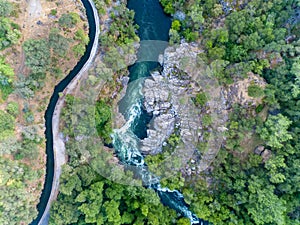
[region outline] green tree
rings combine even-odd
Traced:
[[[280,155],[276,156],[272,156],[269,160],[266,161],[265,166],[266,169],[269,170],[270,182],[275,183],[275,184],[282,183],[284,182],[286,178],[284,174],[282,173],[286,166],[284,157]]]
[[[0,77],[6,77],[7,78],[7,82],[11,83],[14,77],[14,71],[12,67],[8,64],[5,63],[5,59],[4,58],[0,58]],[[1,80],[0,80],[0,82],[5,82]],[[1,78],[3,79],[5,78]]]
[[[80,18],[78,14],[73,12],[66,14],[62,14],[62,16],[60,17],[58,22],[61,27],[66,28],[74,28],[76,24],[80,21]]]
[[[190,220],[187,218],[182,218],[178,220],[177,225],[190,225]]]
[[[13,116],[9,114],[2,110],[0,110],[0,140],[6,138],[8,136],[12,135],[13,132],[15,127],[15,120]]]
[[[0,57],[0,101],[1,99],[1,98],[5,100],[8,96],[10,94],[13,92],[13,88],[12,84],[14,79],[14,71],[12,67],[9,64],[5,63],[5,59]]]
[[[229,15],[227,16],[225,21],[226,25],[229,29],[231,32],[231,41],[233,41],[237,39],[238,35],[239,35],[243,32],[246,27],[246,17],[244,12],[240,12],[234,11]]]
[[[95,121],[96,123],[96,128],[98,133],[106,142],[110,142],[110,135],[112,132],[112,123],[111,119],[112,114],[110,106],[107,104],[102,100],[101,100],[96,103]]]
[[[180,30],[181,26],[180,21],[178,20],[173,20],[172,22],[171,29],[178,31]]]
[[[80,56],[84,55],[86,48],[84,44],[82,43],[80,43],[78,44],[74,46],[73,46],[72,50],[76,56],[76,57],[80,57]]]
[[[168,14],[173,14],[175,13],[175,9],[172,3],[172,1],[164,0],[160,0],[160,2],[163,6],[164,7],[164,11]]]
[[[292,139],[292,135],[289,133],[288,129],[292,123],[287,117],[282,115],[283,114],[280,114],[276,115],[270,115],[262,128],[258,128],[257,131],[261,138],[266,141],[266,144],[271,147],[273,147],[279,149],[283,147],[283,143],[291,139]]]
[[[75,34],[75,35],[74,39],[77,40],[81,41],[82,42],[86,45],[89,43],[89,37],[85,32],[83,29],[78,29]]]
[[[23,45],[23,47],[25,54],[25,65],[29,67],[32,71],[34,73],[44,73],[48,68],[50,64],[50,51],[48,43],[46,39],[30,39],[26,41],[25,41]]]
[[[199,32],[193,31],[192,30],[188,28],[189,29],[187,29],[183,31],[183,35],[189,43],[190,42],[196,41],[196,38],[197,40],[199,34],[197,33]]]
[[[60,204],[60,203],[56,201],[51,204],[50,214],[49,225],[59,225],[74,224],[78,224],[78,217],[82,214],[77,210],[78,205],[73,203],[73,197],[71,196],[64,196],[63,199],[61,195],[58,200],[63,202],[63,204]]]
[[[18,25],[15,24],[11,22],[11,20],[7,18],[0,18],[0,50],[9,47],[14,44],[16,44],[21,36],[21,34],[18,28]]]
[[[177,43],[181,42],[180,41],[180,33],[179,35],[178,31],[171,29],[169,31],[169,35],[170,39],[169,41],[171,45]]]
[[[253,33],[248,36],[244,37],[243,44],[244,48],[248,50],[255,50],[264,46],[265,43],[264,42],[261,38],[257,32],[255,32]]]
[[[53,29],[52,29],[49,35],[49,47],[53,49],[54,54],[59,55],[57,56],[63,57],[65,56],[69,48],[69,40],[60,34],[59,35],[59,30]]]
[[[107,219],[108,224],[116,225],[120,225],[121,223],[121,218],[119,208],[120,201],[116,202],[115,200],[109,200],[111,201],[106,201],[103,205]]]
[[[205,21],[203,16],[202,13],[202,7],[201,7],[197,4],[193,4],[190,8],[188,14],[190,16],[192,21],[193,21],[193,27],[197,30],[199,29],[202,24],[203,26],[204,21]]]
[[[67,195],[71,196],[73,191],[73,190],[80,191],[82,190],[81,185],[81,181],[76,173],[73,172],[73,173],[67,169],[65,169],[61,179],[65,180],[63,181],[65,182],[61,182],[60,189],[61,193],[65,194],[63,195]]]
[[[82,192],[77,196],[75,201],[81,203],[81,205],[77,208],[83,213],[85,220],[86,223],[95,223],[99,220],[99,216],[101,216],[100,212],[103,200],[103,196],[102,191],[103,193],[103,187],[104,183],[99,181],[93,184],[87,189]]]
[[[20,162],[11,159],[7,157],[0,157],[0,177],[1,175],[0,184],[0,203],[1,207],[0,220],[0,224],[5,225],[17,225],[22,223],[29,224],[37,215],[37,210],[35,209],[36,197],[34,193],[28,192],[31,182],[36,182],[42,175],[42,173],[38,173],[32,169],[32,167]],[[1,146],[2,141],[0,141]]]
[[[275,187],[271,185],[266,185],[262,184],[262,182],[260,178],[251,175],[251,179],[249,181],[249,201],[246,205],[247,210],[250,217],[254,220],[257,225],[269,223],[272,223],[280,225],[284,225],[285,223],[284,213],[286,212],[286,207],[284,206],[285,202],[279,199],[274,193]]]
[[[211,60],[222,59],[225,54],[226,53],[224,48],[222,47],[214,47],[208,50],[208,54],[209,58],[213,59]]]
[[[0,17],[6,17],[10,16],[14,8],[12,4],[12,3],[9,2],[5,0],[0,0]]]
[[[213,11],[212,12],[214,17],[218,17],[218,16],[222,15],[223,11],[222,9],[222,5],[220,4],[215,4],[213,8]]]

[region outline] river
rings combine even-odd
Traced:
[[[171,19],[165,15],[161,6],[158,0],[128,0],[128,8],[135,10],[135,21],[140,27],[139,32],[139,36],[141,40],[141,46],[138,56],[138,60],[134,65],[129,68],[130,74],[130,82],[125,96],[119,103],[120,109],[127,121],[125,125],[120,129],[115,131],[113,135],[113,141],[114,147],[121,161],[137,167],[144,184],[150,188],[153,188],[158,194],[164,204],[174,209],[183,216],[188,217],[192,224],[208,224],[198,218],[189,210],[188,206],[184,201],[183,195],[176,190],[170,190],[167,188],[162,188],[159,183],[159,178],[148,171],[144,162],[144,158],[138,148],[139,139],[146,137],[146,131],[147,125],[152,117],[145,112],[142,107],[142,103],[143,97],[142,92],[143,80],[150,75],[150,71],[159,68],[157,60],[158,54],[163,52],[164,48],[167,46],[168,34],[171,24]],[[85,53],[73,70],[55,88],[47,109],[45,114],[46,126],[45,137],[46,135],[46,151],[47,155],[46,174],[44,188],[38,206],[38,216],[30,225],[40,224],[40,220],[44,214],[51,194],[54,172],[53,135],[52,130],[53,126],[52,121],[53,116],[56,105],[59,99],[59,93],[64,91],[69,84],[84,66],[90,57],[93,46],[96,31],[95,26],[95,18],[90,4],[88,0],[82,0],[83,4],[86,9],[89,26],[89,34],[90,40]]]
[[[158,55],[162,53],[167,46],[169,37],[168,33],[171,25],[171,18],[164,14],[162,7],[158,0],[128,0],[128,8],[135,11],[135,21],[139,26],[139,35],[141,42],[141,46],[138,53],[138,59],[136,63],[129,68],[130,74],[128,87],[125,95],[119,103],[119,107],[120,111],[124,116],[126,120],[126,124],[119,129],[115,130],[112,135],[114,148],[119,158],[122,162],[131,166],[135,172],[142,180],[144,185],[155,190],[161,198],[162,203],[174,209],[183,216],[189,218],[192,224],[208,224],[200,219],[189,210],[189,206],[185,203],[183,195],[179,191],[161,187],[158,177],[148,171],[147,166],[144,161],[144,157],[139,150],[140,140],[146,137],[147,126],[153,115],[148,115],[143,108],[143,96],[142,91],[144,79],[150,76],[151,70],[159,69]]]

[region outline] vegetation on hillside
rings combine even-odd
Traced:
[[[116,80],[121,73],[126,74],[126,52],[119,54],[120,49],[130,48],[131,55],[134,51],[132,44],[138,39],[135,33],[136,26],[133,25],[133,13],[126,8],[124,2],[120,5],[114,7],[115,13],[112,17],[112,22],[109,30],[101,35],[101,51],[105,51],[103,58],[106,68],[95,68],[89,75],[88,84],[94,86],[99,78],[106,82],[105,93],[101,93],[95,105],[83,106],[86,100],[68,95],[66,99],[66,106],[63,111],[62,115],[64,135],[68,138],[67,151],[69,158],[68,164],[63,169],[60,193],[52,208],[50,220],[50,224],[138,224],[142,225],[147,224],[169,224],[171,220],[176,220],[177,216],[175,212],[163,206],[158,196],[154,191],[140,186],[126,186],[118,183],[125,179],[134,180],[131,173],[123,171],[122,166],[118,165],[114,154],[92,138],[100,138],[105,144],[110,144],[111,140],[110,136],[112,131],[112,100],[105,96],[107,89],[115,91],[118,87]]]
[[[18,43],[19,38],[20,39],[21,35],[19,26],[11,21],[9,17],[14,9],[13,4],[5,0],[1,0],[0,3],[0,49],[1,51]],[[8,95],[12,93],[13,89],[12,85],[14,78],[14,72],[10,65],[5,62],[5,58],[1,57],[0,60],[0,102],[8,97]]]
[[[300,172],[298,164],[300,159],[299,100],[299,54],[299,19],[296,15],[299,10],[299,1],[273,1],[253,0],[246,3],[227,6],[228,11],[216,0],[199,0],[190,2],[160,0],[166,12],[173,15],[174,19],[170,33],[170,43],[178,43],[181,37],[188,41],[195,41],[204,48],[205,53],[199,55],[199,59],[210,64],[217,62],[224,68],[216,75],[221,84],[228,85],[239,79],[247,77],[249,72],[258,74],[266,80],[268,84],[264,90],[255,84],[249,85],[248,94],[252,97],[263,97],[263,104],[255,111],[260,112],[264,106],[268,111],[268,116],[265,122],[261,114],[253,115],[252,109],[236,104],[231,112],[225,144],[211,166],[210,172],[199,176],[186,177],[180,189],[183,193],[192,210],[200,217],[214,224],[300,224],[299,183]],[[253,141],[257,139],[270,154],[266,159],[254,153],[255,144],[249,145],[244,144],[249,138]],[[201,106],[204,101],[203,96],[198,95],[195,102]],[[171,184],[179,178],[175,177],[169,180]],[[210,181],[208,184],[203,177]]]
[[[42,166],[44,162],[45,141],[43,133],[44,126],[42,125],[45,108],[51,93],[45,87],[47,82],[54,83],[56,78],[62,78],[62,69],[70,69],[67,65],[63,65],[72,55],[71,45],[80,44],[84,49],[89,40],[82,22],[78,27],[80,18],[77,13],[72,13],[72,25],[77,22],[77,27],[70,29],[64,26],[69,25],[65,16],[56,23],[52,17],[54,23],[43,24],[42,29],[47,26],[52,28],[48,37],[48,31],[42,34],[42,38],[27,39],[29,28],[32,33],[39,32],[33,28],[21,27],[17,24],[25,10],[20,9],[21,2],[0,0],[0,95],[0,210],[0,224],[6,225],[29,224],[37,215],[37,206],[40,192],[43,186],[44,170]],[[58,11],[53,9],[50,14],[59,16]],[[72,39],[67,37],[76,32],[76,38]],[[25,57],[22,57],[22,50]],[[78,56],[83,55],[82,51]]]
[[[250,85],[247,92],[250,97],[263,98],[263,103],[255,109],[238,104],[233,104],[227,125],[226,138],[221,150],[211,166],[210,170],[203,174],[186,177],[181,173],[169,179],[162,179],[162,185],[178,189],[183,193],[187,202],[198,216],[214,224],[274,224],[291,225],[300,223],[299,186],[300,134],[299,125],[299,97],[300,93],[299,70],[299,21],[291,20],[299,8],[299,2],[294,0],[284,1],[273,1],[253,0],[243,4],[239,2],[227,9],[216,0],[198,0],[194,1],[160,0],[167,14],[172,14],[174,18],[170,32],[170,44],[179,43],[182,38],[188,41],[194,41],[206,51],[197,57],[214,68],[214,74],[221,84],[225,86],[247,77],[250,72],[259,75],[265,79],[268,84],[265,89],[255,84]],[[96,107],[80,108],[78,112],[73,111],[71,101],[83,101],[69,96],[62,117],[64,121],[64,134],[68,139],[67,148],[69,160],[63,171],[60,194],[52,209],[50,224],[190,224],[186,219],[177,217],[172,210],[163,207],[155,193],[142,187],[123,186],[109,181],[97,173],[97,168],[113,170],[115,158],[105,147],[96,145],[92,140],[78,141],[74,132],[81,138],[93,131],[89,124],[97,122],[97,133],[106,144],[111,130],[111,103],[101,95]],[[136,27],[132,24],[133,14],[122,4],[114,9],[121,13],[113,14],[110,29],[101,36],[101,44],[107,54],[103,58],[107,66],[116,70],[125,66],[124,59],[120,57],[119,51],[124,45],[138,40],[135,31]],[[167,141],[162,154],[145,158],[149,166],[154,172],[158,163],[170,154],[181,141],[175,132]],[[202,91],[193,100],[197,107],[205,107],[209,97]],[[262,144],[269,155],[265,157],[252,153],[257,144]],[[105,14],[108,1],[95,1],[100,14]],[[212,118],[208,115],[204,115],[202,119],[205,130],[212,124]],[[120,170],[116,170],[109,178],[120,178]],[[107,79],[112,87],[116,87],[116,82],[111,76]],[[72,119],[80,123],[74,130]],[[268,111],[267,120],[262,115],[263,111]],[[85,119],[79,120],[81,115],[85,115]]]

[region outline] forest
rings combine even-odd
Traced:
[[[4,109],[0,109],[0,197],[0,224],[18,224],[22,221],[30,222],[36,214],[35,208],[32,206],[32,202],[35,200],[33,194],[27,192],[28,184],[41,175],[39,172],[33,170],[27,165],[19,161],[14,161],[9,159],[13,154],[16,159],[21,159],[25,157],[34,157],[36,154],[36,144],[42,140],[36,135],[34,127],[29,127],[22,132],[22,141],[17,139],[15,135],[16,118],[18,117],[20,111],[18,103],[13,101],[9,101]],[[15,13],[15,5],[7,1],[1,0],[0,3],[0,49],[1,53],[0,62],[0,102],[1,104],[7,100],[9,95],[14,91],[15,72],[11,65],[7,62],[4,51],[17,44],[21,36],[20,27],[11,20]],[[16,210],[19,212],[16,216]]]
[[[265,88],[253,83],[246,90],[250,97],[262,99],[261,104],[254,108],[237,103],[230,108],[226,125],[225,140],[216,158],[208,171],[190,176],[179,173],[170,178],[161,180],[161,185],[181,191],[194,214],[212,224],[225,225],[296,225],[300,224],[300,57],[299,23],[300,0],[242,0],[238,1],[200,0],[187,1],[181,0],[159,0],[165,11],[172,19],[169,42],[172,47],[184,42],[193,43],[203,51],[196,56],[199,64],[205,63],[213,70],[212,74],[224,88],[255,74],[266,81]],[[162,204],[158,195],[154,190],[143,187],[140,180],[136,180],[131,172],[118,162],[114,153],[108,149],[111,144],[111,134],[114,128],[114,101],[112,93],[121,93],[121,77],[128,74],[129,61],[127,56],[136,52],[135,44],[139,43],[138,27],[134,22],[134,12],[126,8],[126,1],[94,0],[95,4],[101,17],[109,16],[109,23],[102,25],[99,52],[106,67],[104,72],[99,68],[89,75],[91,86],[97,78],[105,80],[105,88],[99,95],[95,106],[73,109],[73,104],[83,105],[83,100],[68,94],[62,116],[62,130],[66,143],[68,162],[63,168],[60,183],[60,192],[51,209],[50,225],[80,224],[146,224],[159,225],[167,224],[189,225],[190,221]],[[0,191],[0,225],[28,224],[37,216],[35,191],[42,188],[43,170],[36,170],[35,166],[44,163],[39,151],[44,151],[45,141],[43,134],[43,117],[51,91],[47,90],[47,84],[54,87],[57,81],[62,79],[70,68],[69,60],[74,62],[83,55],[89,40],[83,20],[76,11],[60,12],[59,8],[51,10],[48,16],[53,18],[53,26],[41,37],[22,39],[22,25],[15,23],[21,12],[17,1],[0,0]],[[155,173],[161,161],[172,153],[181,140],[175,131],[168,139],[161,153],[154,156],[147,156],[146,161],[151,171]],[[205,109],[210,97],[204,92],[200,92],[190,100],[200,110]],[[24,54],[25,72],[21,71],[12,63],[18,50]],[[211,115],[203,115],[202,123],[207,136],[213,123]],[[205,150],[205,140],[196,147],[201,155]],[[102,143],[96,143],[91,134],[95,131]],[[129,180],[134,183],[130,186],[121,184]],[[74,130],[73,121],[79,122]],[[90,126],[95,123],[96,131]]]
[[[199,60],[211,66],[220,65],[214,74],[220,84],[225,87],[247,77],[249,73],[257,74],[268,83],[264,89],[252,83],[247,89],[249,96],[263,99],[262,103],[254,109],[235,103],[230,110],[229,119],[227,123],[226,140],[208,172],[189,177],[179,173],[175,176],[161,181],[163,186],[180,190],[183,194],[192,211],[199,217],[213,224],[240,225],[261,225],[265,224],[292,225],[300,224],[300,151],[300,61],[299,20],[300,2],[296,0],[278,1],[253,0],[249,1],[234,1],[200,0],[191,1],[175,0],[160,0],[165,12],[171,16],[173,21],[169,32],[171,45],[175,45],[183,41],[196,43],[205,51],[197,56]],[[96,126],[98,134],[104,143],[110,144],[109,134],[112,130],[112,101],[100,95],[99,100],[95,107],[81,109],[74,115],[72,108],[74,101],[80,104],[81,99],[71,96],[67,96],[67,103],[62,115],[64,123],[64,135],[69,138],[67,149],[69,160],[62,173],[60,193],[51,210],[50,224],[178,224],[185,225],[190,224],[189,220],[178,215],[172,210],[162,205],[154,191],[141,186],[125,186],[109,180],[122,180],[120,171],[124,169],[119,165],[110,165],[115,156],[102,144],[97,145],[88,139],[84,144],[75,144],[76,137],[70,120],[79,121],[80,115],[88,115],[86,120],[79,122],[78,131],[80,135],[87,134],[90,121],[97,117]],[[101,36],[101,46],[109,52],[103,58],[109,68],[120,68],[118,63],[124,64],[124,60],[116,52],[119,47],[138,40],[135,33],[138,28],[133,21],[133,12],[127,10],[124,3],[114,10],[123,12],[115,13],[109,30]],[[180,141],[175,133],[167,140],[167,144],[160,155],[145,157],[150,170],[154,171],[163,158],[171,152]],[[203,91],[193,99],[194,105],[200,108],[205,106],[209,98]],[[108,180],[96,172],[99,167],[114,171]],[[270,153],[266,159],[253,152],[257,145],[263,146],[263,150]],[[106,5],[111,2],[95,1],[100,14],[105,14]],[[204,127],[209,127],[212,123],[210,115],[205,115],[203,119]],[[111,88],[117,87],[116,76],[107,79]],[[122,24],[125,20],[127,24],[126,29]],[[199,145],[199,151],[202,151],[203,145]]]
[[[198,216],[214,224],[300,224],[299,180],[300,176],[299,163],[300,158],[299,121],[299,77],[300,73],[299,60],[300,49],[299,34],[299,1],[269,1],[255,0],[247,2],[238,2],[229,6],[223,5],[218,1],[211,0],[187,2],[183,1],[161,1],[166,13],[172,14],[174,18],[170,32],[170,43],[178,43],[182,37],[187,41],[196,41],[204,47],[205,53],[198,57],[209,64],[219,60],[224,66],[221,73],[216,74],[220,84],[228,85],[252,72],[259,75],[266,80],[267,85],[264,90],[254,85],[249,87],[248,94],[254,97],[263,97],[263,104],[255,109],[256,115],[251,114],[251,110],[236,104],[231,112],[226,138],[226,142],[213,164],[211,173],[201,175],[212,179],[209,185],[203,179],[195,178],[186,179],[181,189]],[[268,160],[264,160],[258,155],[253,153],[254,145],[246,146],[242,142],[250,135],[271,152],[271,156]],[[263,119],[260,113],[263,109],[267,110],[267,119]],[[203,102],[203,98],[198,97],[197,104]],[[180,16],[177,12],[183,12],[185,17]]]
[[[50,224],[62,225],[69,224],[154,224],[158,225],[167,224],[178,217],[175,211],[163,206],[157,194],[152,190],[142,187],[140,181],[136,180],[136,184],[132,186],[121,185],[122,181],[132,179],[132,173],[124,171],[124,168],[116,163],[115,156],[100,142],[95,142],[94,135],[101,137],[103,143],[110,144],[113,123],[112,118],[113,110],[112,101],[105,93],[101,93],[95,105],[91,104],[84,106],[86,100],[70,95],[66,96],[66,105],[62,112],[63,132],[68,139],[66,146],[68,157],[68,164],[64,166],[60,182],[60,192],[57,200],[51,208]],[[132,44],[138,40],[136,33],[137,26],[133,23],[134,13],[126,8],[125,2],[114,7],[116,16],[114,16],[109,30],[100,35],[101,50],[105,49],[106,54],[103,59],[106,69],[95,68],[89,76],[88,82],[96,86],[95,79],[104,78],[107,82],[107,88],[114,90],[120,85],[115,80],[122,74],[126,74],[126,53],[134,51]],[[109,6],[110,2],[101,4],[97,0],[96,3],[100,15],[105,13],[105,8]],[[77,136],[87,137],[89,139],[78,141]],[[124,50],[123,54],[117,54],[120,48]],[[107,78],[101,74],[105,69]],[[95,123],[95,131],[90,127]],[[114,35],[117,30],[119,35]],[[123,24],[127,24],[126,30]],[[74,130],[74,123],[77,124]]]
[[[85,47],[89,40],[88,36],[78,23],[82,21],[77,13],[66,13],[59,17],[58,10],[52,10],[51,13],[57,21],[54,26],[50,24],[43,37],[33,36],[26,38],[24,28],[18,22],[20,17],[24,17],[21,4],[14,1],[0,0],[0,224],[6,225],[23,224],[29,224],[37,215],[37,206],[40,193],[42,189],[45,171],[43,167],[44,159],[45,139],[43,133],[43,119],[48,97],[47,84],[55,83],[55,79],[62,79],[64,70],[66,66],[61,64],[63,58],[75,53],[79,58],[85,51]],[[68,38],[68,33],[74,33],[74,39]],[[21,54],[25,55],[22,63]],[[24,63],[23,67],[18,65]]]

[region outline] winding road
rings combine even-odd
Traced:
[[[96,8],[92,0],[87,0],[92,7],[93,12],[95,21],[95,30],[96,28],[95,36],[91,52],[89,58],[80,70],[71,81],[60,95],[60,96],[55,106],[52,119],[52,128],[53,142],[54,164],[54,172],[51,192],[45,209],[41,218],[38,223],[38,225],[47,225],[49,220],[51,203],[55,200],[58,194],[59,190],[59,179],[62,171],[62,167],[66,162],[65,147],[64,142],[60,134],[59,129],[60,117],[61,111],[64,105],[66,95],[72,93],[77,84],[82,78],[85,73],[90,67],[96,56],[99,42],[100,28],[99,20],[99,16]]]

